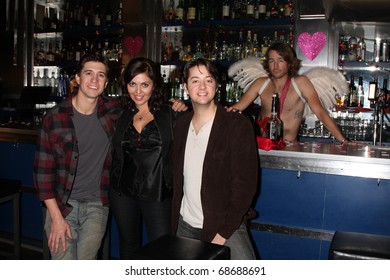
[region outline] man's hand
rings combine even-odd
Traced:
[[[169,101],[172,102],[172,110],[176,112],[182,112],[187,110],[188,108],[182,100],[178,99],[171,98]]]
[[[212,239],[211,243],[220,245],[224,245],[226,241],[226,239],[217,233],[213,240]]]
[[[61,218],[56,219],[52,220],[50,231],[50,234],[48,240],[48,246],[51,252],[56,253],[57,253],[60,245],[62,246],[62,250],[65,251],[66,249],[66,237],[73,239],[71,232],[70,226],[66,220],[61,217]]]

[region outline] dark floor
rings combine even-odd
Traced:
[[[21,252],[21,258],[19,259],[26,260],[39,260],[43,259],[43,255],[42,253],[35,249],[30,248],[26,248],[22,245]],[[0,242],[0,260],[10,260],[15,259],[13,252],[13,245],[4,242]]]

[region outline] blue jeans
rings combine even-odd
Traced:
[[[255,260],[256,258],[247,230],[246,226],[242,223],[239,228],[235,231],[229,239],[227,239],[224,245],[230,248],[230,252],[231,260]],[[181,215],[179,219],[178,229],[176,235],[181,237],[185,237],[192,238],[200,240],[201,234],[202,229],[193,227],[187,223],[183,219]]]
[[[71,213],[64,219],[69,223],[73,239],[66,238],[66,251],[62,250],[61,244],[57,253],[55,254],[51,253],[51,258],[54,260],[92,260],[97,258],[97,254],[99,249],[107,227],[109,208],[102,205],[101,201],[95,202],[69,200],[69,202],[73,207]],[[48,237],[50,234],[51,218],[48,212],[46,213],[45,230]]]
[[[142,244],[142,237],[143,223],[145,224],[147,232],[148,241],[150,242],[164,235],[171,233],[171,205],[172,199],[168,198],[163,201],[144,201],[125,194],[120,194],[115,191],[110,191],[109,195],[110,203],[110,208],[117,223],[120,243],[120,259],[134,259],[133,253],[140,249]]]

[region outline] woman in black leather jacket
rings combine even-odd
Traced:
[[[122,75],[122,81],[123,95],[122,104],[125,110],[118,121],[113,141],[114,151],[111,173],[111,187],[109,196],[111,209],[118,226],[120,243],[120,259],[133,259],[132,254],[140,248],[142,241],[143,221],[147,230],[148,241],[151,241],[170,232],[171,217],[172,173],[172,163],[170,157],[170,153],[173,137],[173,128],[177,114],[173,109],[187,110],[182,101],[173,105],[164,103],[164,94],[159,67],[152,61],[145,58],[135,58],[129,62]]]

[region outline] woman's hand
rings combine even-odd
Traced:
[[[172,110],[176,112],[182,112],[187,110],[188,109],[188,105],[187,107],[186,105],[182,100],[178,99],[171,98],[169,101],[172,102]]]
[[[233,106],[229,107],[225,106],[226,111],[229,112],[236,112],[241,113],[241,111]]]

